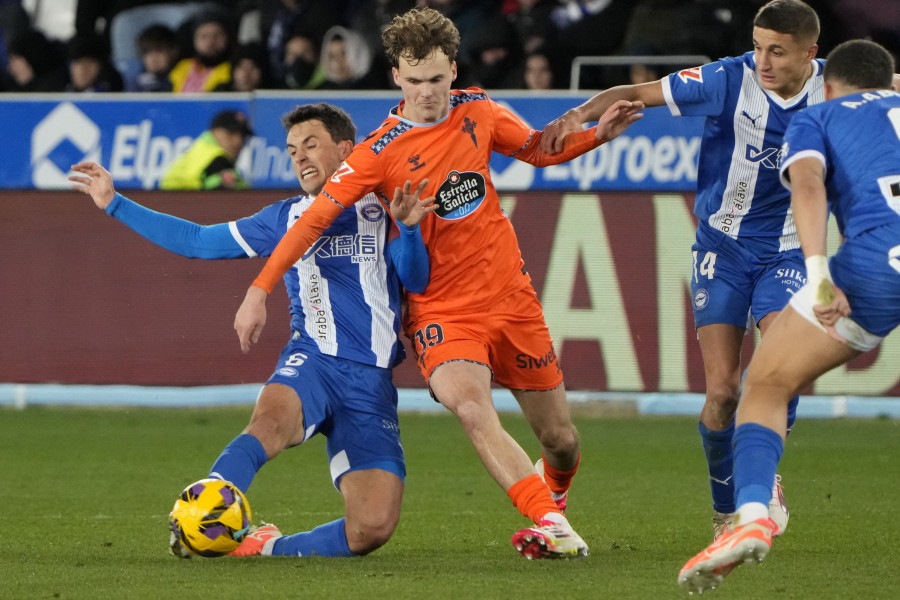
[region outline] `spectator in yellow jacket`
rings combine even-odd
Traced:
[[[250,183],[237,170],[235,162],[247,139],[252,136],[253,132],[244,113],[237,110],[225,110],[216,114],[211,121],[209,130],[203,132],[184,153],[169,166],[159,183],[159,189],[171,190],[247,189]]]

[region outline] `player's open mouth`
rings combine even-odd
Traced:
[[[305,169],[301,172],[301,179],[306,179],[314,176],[318,174],[318,169],[313,167]]]

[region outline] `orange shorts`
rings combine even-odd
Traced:
[[[411,339],[419,368],[427,382],[436,368],[445,362],[463,360],[483,364],[491,369],[494,382],[510,390],[544,391],[556,388],[563,383],[563,377],[539,301],[533,289],[529,286],[498,302],[488,309],[469,314],[431,315],[407,324],[407,333]]]

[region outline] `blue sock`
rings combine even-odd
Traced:
[[[755,423],[748,423],[737,427],[734,436],[734,457],[736,493],[738,506],[751,502],[758,502],[767,505],[771,498],[774,478],[783,450],[783,441],[780,435],[771,429]]]
[[[248,434],[241,434],[229,443],[223,450],[213,465],[210,471],[210,477],[220,478],[231,482],[243,492],[247,491],[255,475],[268,460],[267,454],[261,443],[255,436]]]
[[[273,542],[272,555],[277,556],[315,556],[340,557],[355,556],[348,546],[345,528],[345,518],[321,525],[310,531],[282,537]]]
[[[732,439],[734,431],[734,421],[726,429],[719,431],[709,429],[701,422],[697,424],[702,440],[703,447],[708,466],[709,478],[714,510],[723,513],[731,513],[735,511],[735,503],[734,488],[732,479],[733,471]]]
[[[796,420],[796,413],[799,402],[799,396],[794,396],[796,397],[792,398],[788,405],[787,416],[787,433],[789,434]]]

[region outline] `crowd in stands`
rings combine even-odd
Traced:
[[[572,59],[577,56],[643,56],[702,55],[714,59],[750,51],[753,15],[766,0],[204,0],[200,1],[106,0],[77,0],[73,38],[66,40],[50,39],[34,26],[20,0],[0,0],[0,92],[163,92],[252,91],[257,89],[382,90],[395,88],[382,48],[379,31],[392,17],[417,5],[434,7],[452,19],[461,32],[458,87],[478,86],[488,89],[568,89]],[[900,55],[900,3],[890,0],[806,0],[821,16],[820,57],[841,41],[855,37],[869,37]],[[584,68],[578,87],[593,89],[656,79],[681,65],[651,64],[645,59],[636,65]]]

